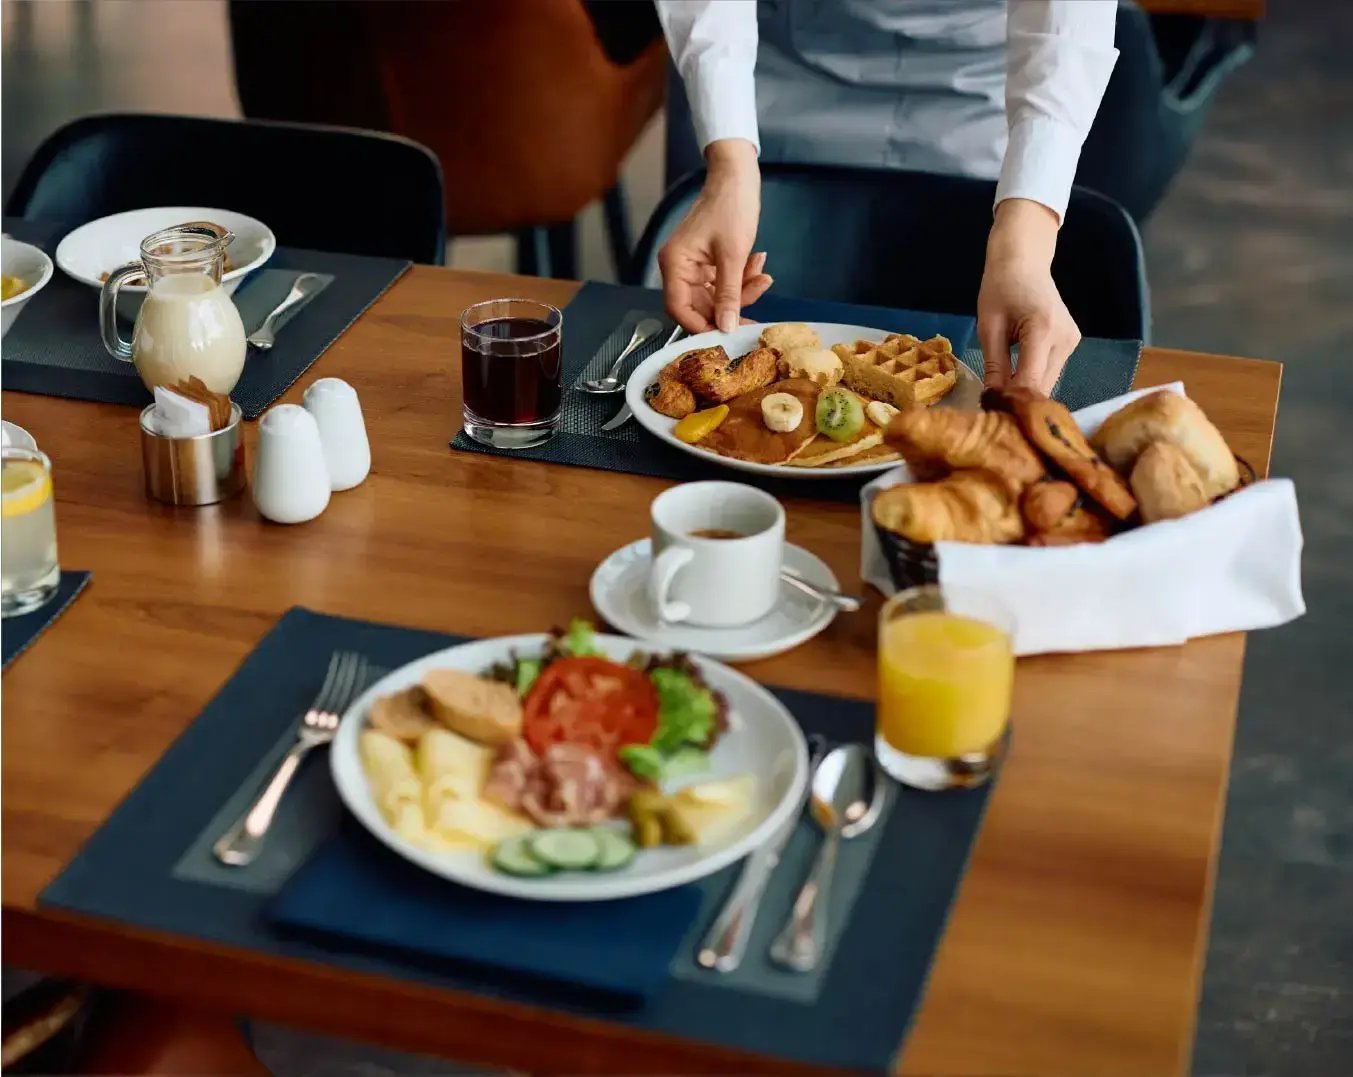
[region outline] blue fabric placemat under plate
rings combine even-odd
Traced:
[[[241,314],[246,334],[253,332],[286,295],[299,272],[313,272],[324,280],[320,291],[279,328],[276,345],[265,353],[250,347],[241,379],[231,394],[247,419],[255,419],[307,371],[337,338],[409,268],[408,261],[279,247],[266,265],[243,280],[232,297]],[[5,337],[3,347],[3,381],[6,389],[143,408],[151,399],[133,365],[111,357],[101,342],[98,320],[99,292],[69,277],[58,266],[46,287],[26,306]],[[70,227],[53,222],[5,218],[4,229],[15,238],[38,246],[51,256]],[[131,326],[124,322],[121,332],[130,338]]]
[[[206,707],[39,898],[43,905],[142,928],[367,973],[548,1006],[556,1010],[785,1059],[858,1070],[883,1071],[901,1047],[979,826],[990,789],[936,796],[896,788],[887,816],[867,834],[844,845],[832,906],[832,933],[827,968],[808,978],[771,969],[763,957],[818,844],[813,826],[804,820],[792,839],[757,923],[745,968],[726,978],[694,966],[693,948],[735,880],[736,865],[698,882],[701,910],[676,951],[657,993],[638,1006],[515,976],[461,960],[447,961],[378,946],[338,944],[332,937],[278,931],[265,912],[295,872],[328,843],[346,834],[342,810],[323,758],[305,766],[283,805],[261,860],[245,870],[208,863],[209,846],[286,746],[335,649],[358,650],[375,666],[391,668],[460,641],[455,637],[291,610],[276,624]],[[837,740],[867,741],[873,735],[873,704],[790,690],[774,690],[805,730]],[[359,834],[384,864],[397,862],[394,854]]]
[[[613,432],[600,429],[623,405],[623,394],[595,396],[577,390],[580,380],[601,375],[619,354],[640,318],[660,317],[665,330],[631,358],[624,372],[628,373],[666,342],[675,324],[663,314],[662,293],[649,289],[587,281],[564,309],[563,384],[565,389],[559,433],[541,448],[512,451],[494,449],[475,442],[461,430],[451,443],[452,449],[685,481],[730,478],[757,486],[777,496],[854,502],[868,477],[780,480],[732,470],[714,458],[706,459],[683,452],[649,435],[633,420]],[[970,317],[766,295],[743,313],[761,321],[814,321],[853,324],[926,337],[938,334],[948,337],[961,360],[980,377],[983,371],[982,354],[972,345],[976,320]],[[1086,339],[1073,355],[1054,394],[1074,409],[1123,393],[1131,386],[1141,348],[1141,343]]]
[[[62,571],[56,593],[48,602],[38,609],[23,615],[7,618],[0,622],[0,635],[3,641],[3,669],[8,669],[12,662],[31,646],[65,611],[79,596],[89,582],[92,574],[87,571]]]

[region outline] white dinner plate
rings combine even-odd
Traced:
[[[711,751],[709,772],[691,780],[706,780],[753,773],[756,783],[752,813],[737,830],[715,845],[643,849],[624,869],[609,873],[563,872],[542,878],[518,878],[495,871],[481,853],[435,853],[404,840],[388,826],[374,802],[359,756],[358,740],[372,702],[378,697],[411,687],[431,668],[457,668],[480,674],[512,654],[531,655],[541,652],[547,636],[536,634],[477,641],[430,654],[387,675],[367,690],[345,714],[330,750],[331,772],[342,801],[368,830],[399,855],[439,876],[475,889],[526,899],[549,901],[602,901],[660,891],[702,878],[745,856],[768,839],[799,809],[807,780],[807,752],[804,737],[793,717],[769,692],[742,674],[708,659],[694,658],[711,687],[725,694],[730,708],[729,727]],[[618,636],[598,635],[596,644],[615,660],[624,661],[634,652],[663,653],[656,649]]]
[[[712,460],[735,470],[794,479],[825,479],[876,474],[897,466],[896,460],[850,466],[813,468],[760,464],[725,457],[678,440],[672,433],[676,421],[652,409],[644,399],[644,392],[665,365],[685,351],[723,345],[730,356],[742,355],[756,348],[764,324],[743,325],[730,334],[712,331],[687,337],[660,349],[644,360],[627,379],[626,400],[637,421],[650,433],[678,449],[706,460]],[[981,379],[959,359],[955,388],[935,406],[977,410],[983,386]],[[805,323],[819,335],[824,347],[860,340],[880,341],[890,334],[886,331],[862,326],[811,322]]]

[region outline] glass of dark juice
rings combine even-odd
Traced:
[[[521,449],[539,446],[553,436],[560,422],[562,390],[562,313],[555,307],[535,300],[512,298],[485,301],[467,308],[461,315],[462,351],[463,421],[465,432],[476,441],[501,449]]]

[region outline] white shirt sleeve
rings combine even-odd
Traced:
[[[674,63],[685,85],[697,138],[702,152],[711,141],[729,138],[747,139],[760,151],[757,122],[754,75],[758,43],[756,0],[657,0],[656,8]]]
[[[1009,138],[996,194],[996,203],[1009,198],[1031,198],[1064,216],[1082,146],[1096,114],[1118,54],[1114,46],[1117,0],[1009,0],[1006,103]]]

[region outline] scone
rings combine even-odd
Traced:
[[[1129,475],[1142,451],[1152,442],[1163,441],[1172,443],[1182,451],[1197,472],[1209,500],[1228,493],[1239,485],[1240,477],[1237,462],[1219,431],[1195,402],[1170,390],[1161,390],[1138,399],[1108,417],[1092,439],[1092,443],[1119,473]]]
[[[1071,478],[1081,489],[1118,520],[1125,520],[1137,510],[1136,502],[1126,482],[1096,454],[1065,406],[1030,389],[1011,389],[1004,393],[1023,433],[1053,464]]]
[[[1166,441],[1157,441],[1149,444],[1139,455],[1131,473],[1130,482],[1139,503],[1143,521],[1147,523],[1184,516],[1207,506],[1210,502],[1204,482],[1186,455],[1178,446]]]
[[[837,385],[842,380],[843,364],[838,355],[830,349],[823,348],[799,347],[782,353],[777,366],[780,378],[807,378],[826,388]]]
[[[815,332],[804,323],[780,323],[767,326],[761,333],[760,342],[763,347],[770,348],[782,354],[797,348],[822,348],[822,342]]]

